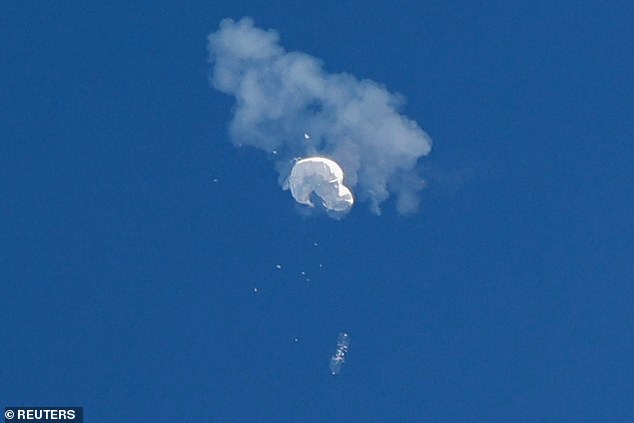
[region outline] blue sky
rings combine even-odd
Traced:
[[[267,2],[210,2],[184,6],[179,2],[112,2],[108,4],[5,2],[0,6],[0,283],[3,290],[0,299],[0,397],[6,405],[83,405],[87,421],[235,421],[626,422],[634,420],[634,190],[632,164],[634,159],[633,6],[626,2],[489,2],[483,6],[470,2],[326,2],[318,6],[285,1]],[[211,88],[206,38],[225,17],[252,16],[257,27],[277,29],[285,49],[302,51],[323,60],[327,72],[346,72],[381,83],[408,98],[403,112],[421,126],[433,140],[432,153],[418,162],[428,187],[422,191],[420,213],[405,218],[397,213],[394,199],[386,200],[380,217],[360,203],[342,220],[307,216],[280,185],[270,156],[251,148],[235,149],[228,137],[234,99]],[[328,363],[340,331],[351,334],[349,356],[338,377],[329,374]]]

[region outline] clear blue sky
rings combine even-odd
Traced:
[[[387,2],[299,2],[281,1],[137,2],[1,2],[0,11],[0,405],[83,405],[86,421],[307,422],[634,422],[634,53],[634,7],[628,2],[489,1]],[[409,99],[404,111],[430,134],[434,142],[431,155],[420,163],[428,179],[420,213],[403,219],[389,200],[379,218],[360,205],[344,220],[304,217],[288,192],[280,189],[274,167],[261,151],[234,148],[226,135],[234,99],[212,90],[205,38],[224,17],[252,16],[259,27],[278,29],[283,46],[322,58],[328,72],[344,71],[379,82]],[[350,352],[339,376],[329,375],[328,362],[340,330],[350,333]]]

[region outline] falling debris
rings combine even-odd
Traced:
[[[345,361],[349,346],[349,335],[343,332],[339,334],[337,344],[337,348],[334,355],[331,358],[329,367],[332,375],[338,375],[342,366]]]
[[[352,207],[354,200],[351,191],[343,184],[344,174],[342,169],[336,162],[324,157],[311,157],[297,161],[294,165],[288,179],[288,183],[292,195],[298,203],[314,207],[310,197],[314,194],[321,199],[323,207],[327,210],[337,212],[347,212]]]

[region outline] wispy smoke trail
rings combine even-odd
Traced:
[[[244,18],[236,22],[230,19],[223,20],[218,31],[209,35],[208,44],[213,70],[213,85],[217,89],[236,98],[235,114],[230,126],[230,137],[237,146],[253,146],[266,151],[275,159],[281,182],[285,181],[290,171],[293,158],[317,155],[332,158],[344,169],[346,185],[352,188],[358,200],[369,202],[371,210],[380,214],[380,204],[392,194],[396,195],[398,212],[405,214],[416,211],[419,201],[417,192],[424,186],[424,181],[416,174],[415,167],[418,159],[430,153],[431,140],[416,122],[399,113],[403,99],[370,80],[360,80],[347,73],[332,74],[325,72],[319,59],[300,52],[287,52],[280,46],[278,32],[256,28],[250,18]]]

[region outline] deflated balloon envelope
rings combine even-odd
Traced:
[[[298,203],[307,205],[314,206],[310,199],[312,193],[320,198],[325,209],[333,211],[342,212],[348,211],[352,207],[354,200],[351,192],[343,183],[344,174],[342,169],[337,163],[330,159],[316,156],[303,159],[296,162],[291,171],[288,181],[292,196]]]

